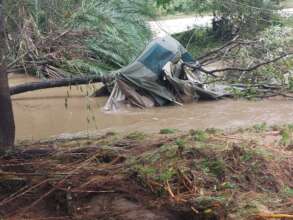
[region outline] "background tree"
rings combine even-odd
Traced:
[[[279,9],[279,0],[178,0],[157,0],[157,5],[165,9],[169,13],[175,13],[179,12],[184,13],[210,13],[214,15],[213,30],[220,39],[227,40],[231,39],[236,31],[243,35],[254,34],[265,29],[267,27],[278,21],[277,9]]]
[[[8,79],[5,62],[6,60],[6,43],[4,22],[4,13],[3,0],[0,0],[0,148],[5,148],[13,145],[15,136],[15,129],[13,113],[12,106],[9,89],[8,83]]]

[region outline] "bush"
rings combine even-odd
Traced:
[[[218,22],[215,27],[218,34],[221,33],[219,37],[223,37],[222,34],[228,31],[234,32],[236,30],[240,30],[242,34],[249,34],[257,32],[262,30],[266,27],[274,23],[278,20],[277,10],[279,5],[277,0],[265,0],[267,1],[259,0],[210,0],[206,1],[202,0],[157,0],[157,5],[162,8],[168,13],[185,12],[196,12],[194,13],[202,12],[206,12],[213,13],[215,20],[220,21],[221,26],[218,26]],[[235,28],[231,28],[232,25]]]

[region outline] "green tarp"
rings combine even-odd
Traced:
[[[202,85],[202,78],[204,74],[200,72],[194,71],[185,64],[190,62],[194,66],[199,65],[178,41],[168,35],[167,37],[155,39],[151,42],[140,56],[131,64],[117,71],[115,75],[114,87],[113,87],[109,98],[105,107],[106,110],[114,110],[120,108],[121,105],[130,104],[141,108],[166,105],[171,104],[181,104],[195,100],[204,99],[217,99],[223,95],[209,90]]]

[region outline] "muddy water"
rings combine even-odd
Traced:
[[[114,113],[106,113],[101,110],[106,101],[106,98],[90,98],[86,97],[86,92],[93,90],[92,86],[88,87],[84,87],[60,88],[50,89],[22,94],[13,96],[13,105],[16,123],[16,134],[18,140],[27,139],[41,139],[65,133],[70,133],[82,131],[96,131],[100,132],[115,131],[138,131],[154,132],[158,131],[162,128],[177,128],[183,130],[212,127],[223,128],[232,128],[242,126],[249,126],[257,123],[266,122],[270,124],[293,122],[293,101],[270,100],[254,102],[250,101],[243,101],[223,100],[219,101],[194,103],[186,105],[182,107],[177,106],[157,108],[142,110],[132,108]],[[10,85],[14,85],[25,82],[34,81],[37,79],[25,76],[14,76],[10,77]]]

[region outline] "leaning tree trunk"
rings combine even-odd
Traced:
[[[0,0],[0,150],[9,147],[13,146],[15,137],[15,129],[12,105],[9,88],[8,83],[8,75],[7,75],[5,62],[6,56],[6,44],[5,39],[4,16],[4,11],[3,0]]]
[[[27,83],[15,86],[10,88],[10,96],[22,93],[29,92],[37,90],[52,88],[63,87],[67,86],[80,85],[92,83],[103,82],[104,77],[98,76],[87,76],[83,77],[80,77],[68,78],[52,80],[46,80],[44,81]]]

